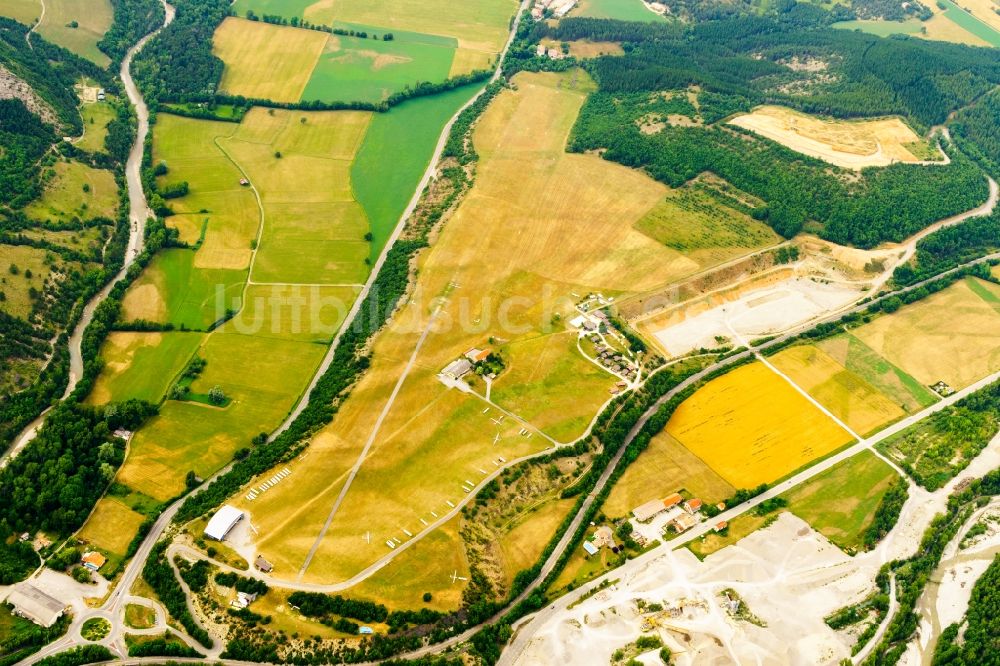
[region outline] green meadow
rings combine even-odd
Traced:
[[[203,269],[194,267],[195,252],[189,249],[171,248],[159,252],[144,272],[134,283],[124,302],[125,320],[142,319],[172,324],[176,327],[194,330],[205,330],[224,315],[226,309],[238,304],[246,277],[247,270],[221,269]]]
[[[89,401],[97,403],[117,402],[134,398],[156,403],[165,395],[172,381],[184,368],[204,338],[204,334],[191,332],[138,333],[128,332],[112,332],[102,348],[101,357],[106,365],[89,397]]]
[[[107,101],[83,104],[80,110],[84,125],[84,134],[75,144],[78,148],[91,152],[103,152],[105,148],[104,143],[107,132],[107,126],[115,117],[115,110]]]
[[[381,39],[387,30],[378,27],[337,23],[336,27],[368,32],[369,38],[331,35],[302,94],[302,101],[324,100],[362,101],[378,103],[393,93],[420,82],[440,82],[447,79],[457,45],[456,39],[409,32],[393,31],[394,40]]]
[[[258,16],[271,15],[289,19],[306,17],[307,9],[312,6],[322,4],[315,0],[237,0],[234,4],[234,8],[238,16],[246,16],[247,11],[252,11]],[[307,19],[313,22],[326,23],[327,12],[323,11]]]
[[[570,16],[580,16],[628,21],[661,22],[667,19],[647,9],[642,0],[581,0],[577,8],[570,12]]]
[[[207,393],[213,386],[220,386],[230,402],[223,408],[193,402],[168,400],[161,408],[160,413],[138,432],[132,440],[129,456],[119,474],[119,481],[158,500],[165,500],[183,490],[186,471],[191,470],[205,478],[230,460],[237,449],[249,446],[252,438],[260,432],[270,432],[278,425],[304,390],[325,349],[322,345],[259,336],[217,332],[207,338],[199,353],[207,362],[203,372],[190,386],[194,393]],[[250,358],[253,364],[252,373],[246,370]]]
[[[375,113],[351,168],[351,179],[356,200],[363,206],[367,214],[372,235],[371,251],[373,260],[378,256],[415,190],[425,169],[429,163],[442,128],[447,121],[481,86],[474,84],[436,95],[409,100],[384,113]]]

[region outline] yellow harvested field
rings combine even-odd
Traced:
[[[229,94],[283,102],[298,102],[327,41],[327,33],[231,17],[226,17],[213,36],[213,53],[226,63],[219,89]]]
[[[563,322],[572,310],[572,292],[595,290],[617,294],[662,284],[676,273],[670,262],[675,253],[630,226],[663,197],[666,188],[644,175],[593,156],[564,153],[565,141],[592,82],[580,71],[561,74],[518,74],[515,90],[505,90],[489,107],[473,133],[479,158],[476,183],[430,248],[420,256],[419,275],[410,300],[374,340],[370,368],[340,407],[333,421],[312,440],[304,464],[291,460],[295,484],[281,484],[250,502],[242,492],[230,500],[250,512],[261,537],[257,548],[278,555],[281,570],[294,577],[319,535],[350,468],[368,439],[374,442],[303,579],[314,583],[345,580],[390,551],[385,541],[415,535],[465,497],[463,482],[482,480],[482,470],[495,470],[498,455],[509,460],[551,446],[543,432],[571,442],[606,401],[615,379],[581,358]],[[444,387],[435,374],[472,347],[500,350],[507,365],[492,390],[493,401],[527,418],[528,427],[499,413],[476,396]],[[427,326],[430,330],[377,432],[374,427]],[[474,380],[474,391],[486,391],[482,379]],[[488,256],[490,271],[481,269]]]
[[[564,519],[575,504],[575,500],[571,498],[566,499],[551,499],[527,513],[520,516],[516,524],[510,527],[508,532],[502,536],[499,543],[503,557],[504,570],[509,586],[518,573],[534,565]]]
[[[751,488],[763,483],[770,483],[851,442],[851,436],[798,392],[781,377],[759,362],[737,369],[711,381],[679,406],[667,424],[666,431],[707,464],[734,488]]]
[[[490,69],[495,58],[496,54],[490,52],[460,47],[455,50],[448,76],[451,77],[459,76],[470,73],[477,70]]]
[[[991,47],[988,42],[966,30],[947,17],[937,7],[935,2],[927,4],[935,13],[933,17],[922,23],[927,32],[922,36],[931,40],[944,41],[972,46]]]
[[[632,509],[650,500],[662,498],[683,489],[709,503],[716,503],[731,496],[736,489],[668,433],[664,431],[657,434],[635,461],[631,463],[614,487],[601,509],[604,514],[612,518],[627,517]]]
[[[1000,369],[1000,286],[969,277],[939,292],[854,330],[853,334],[879,354],[926,386],[943,381],[956,390],[964,387],[987,375]]]
[[[921,140],[902,119],[896,117],[871,120],[827,120],[779,106],[761,106],[751,112],[731,119],[730,123],[764,136],[800,153],[821,159],[837,166],[859,170],[866,167],[883,166],[898,162],[915,163],[921,161],[906,146]]]
[[[106,496],[99,500],[87,522],[77,536],[93,547],[106,552],[124,556],[132,539],[136,534],[145,517],[111,496]]]
[[[856,432],[864,436],[904,416],[904,410],[869,383],[843,366],[823,351],[811,345],[800,345],[781,351],[770,360],[777,368],[787,375],[799,386]]]
[[[469,578],[469,567],[463,543],[458,533],[461,518],[457,516],[397,557],[386,566],[350,590],[349,594],[353,598],[369,599],[385,605],[391,609],[402,609],[411,610],[425,607],[442,612],[454,611],[460,607],[464,584],[450,580],[453,574],[465,578]],[[433,595],[430,602],[423,602],[424,592],[429,592]]]

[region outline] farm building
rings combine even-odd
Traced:
[[[106,562],[106,557],[100,553],[95,551],[90,551],[85,553],[81,559],[81,564],[92,571],[97,572]]]
[[[13,613],[43,627],[51,627],[64,613],[66,605],[62,602],[32,585],[25,583],[13,588],[5,601],[13,606]]]
[[[640,522],[646,522],[665,510],[667,510],[663,500],[656,499],[645,503],[633,509],[632,514],[635,519]]]
[[[666,508],[670,508],[682,502],[683,498],[679,493],[675,493],[662,500]]]
[[[701,510],[703,504],[702,500],[697,498],[693,498],[684,503],[684,509],[690,514],[696,513]]]
[[[256,559],[254,564],[256,568],[260,571],[264,573],[270,573],[273,569],[273,565],[262,556],[258,555]]]
[[[223,541],[228,534],[232,529],[244,516],[243,512],[229,505],[225,505],[215,513],[206,526],[204,532],[205,536],[214,540]]]
[[[583,548],[587,554],[589,556],[597,554],[599,552],[599,548],[593,543],[589,541],[584,541]]]
[[[473,365],[464,357],[453,362],[442,370],[442,374],[447,377],[457,380],[469,372]]]
[[[698,521],[694,516],[686,513],[680,513],[670,524],[677,533],[681,533],[695,526]]]
[[[613,533],[611,527],[605,525],[598,528],[595,533],[594,543],[599,547],[612,547],[615,545],[613,537]]]
[[[481,362],[487,359],[490,354],[490,350],[481,350],[477,348],[473,348],[466,352],[463,356],[473,364]]]

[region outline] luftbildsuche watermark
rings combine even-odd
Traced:
[[[359,332],[376,330],[395,310],[399,332],[419,332],[432,325],[435,333],[461,332],[510,339],[533,333],[549,333],[566,328],[564,318],[589,308],[600,307],[590,291],[567,288],[566,283],[544,282],[528,293],[509,294],[464,290],[460,284],[453,282],[438,294],[430,295],[420,289],[397,298],[385,297],[374,285],[358,303],[360,288],[289,284],[277,285],[256,285],[235,296],[224,284],[214,285],[214,328],[223,325],[240,334],[305,335],[321,339],[332,338],[345,324]],[[656,294],[657,305],[679,301],[678,294],[665,291]]]

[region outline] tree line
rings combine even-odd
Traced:
[[[111,0],[113,11],[113,23],[98,43],[98,48],[112,60],[109,69],[113,70],[119,65],[130,47],[137,43],[142,37],[161,26],[164,20],[164,8],[158,0]]]

